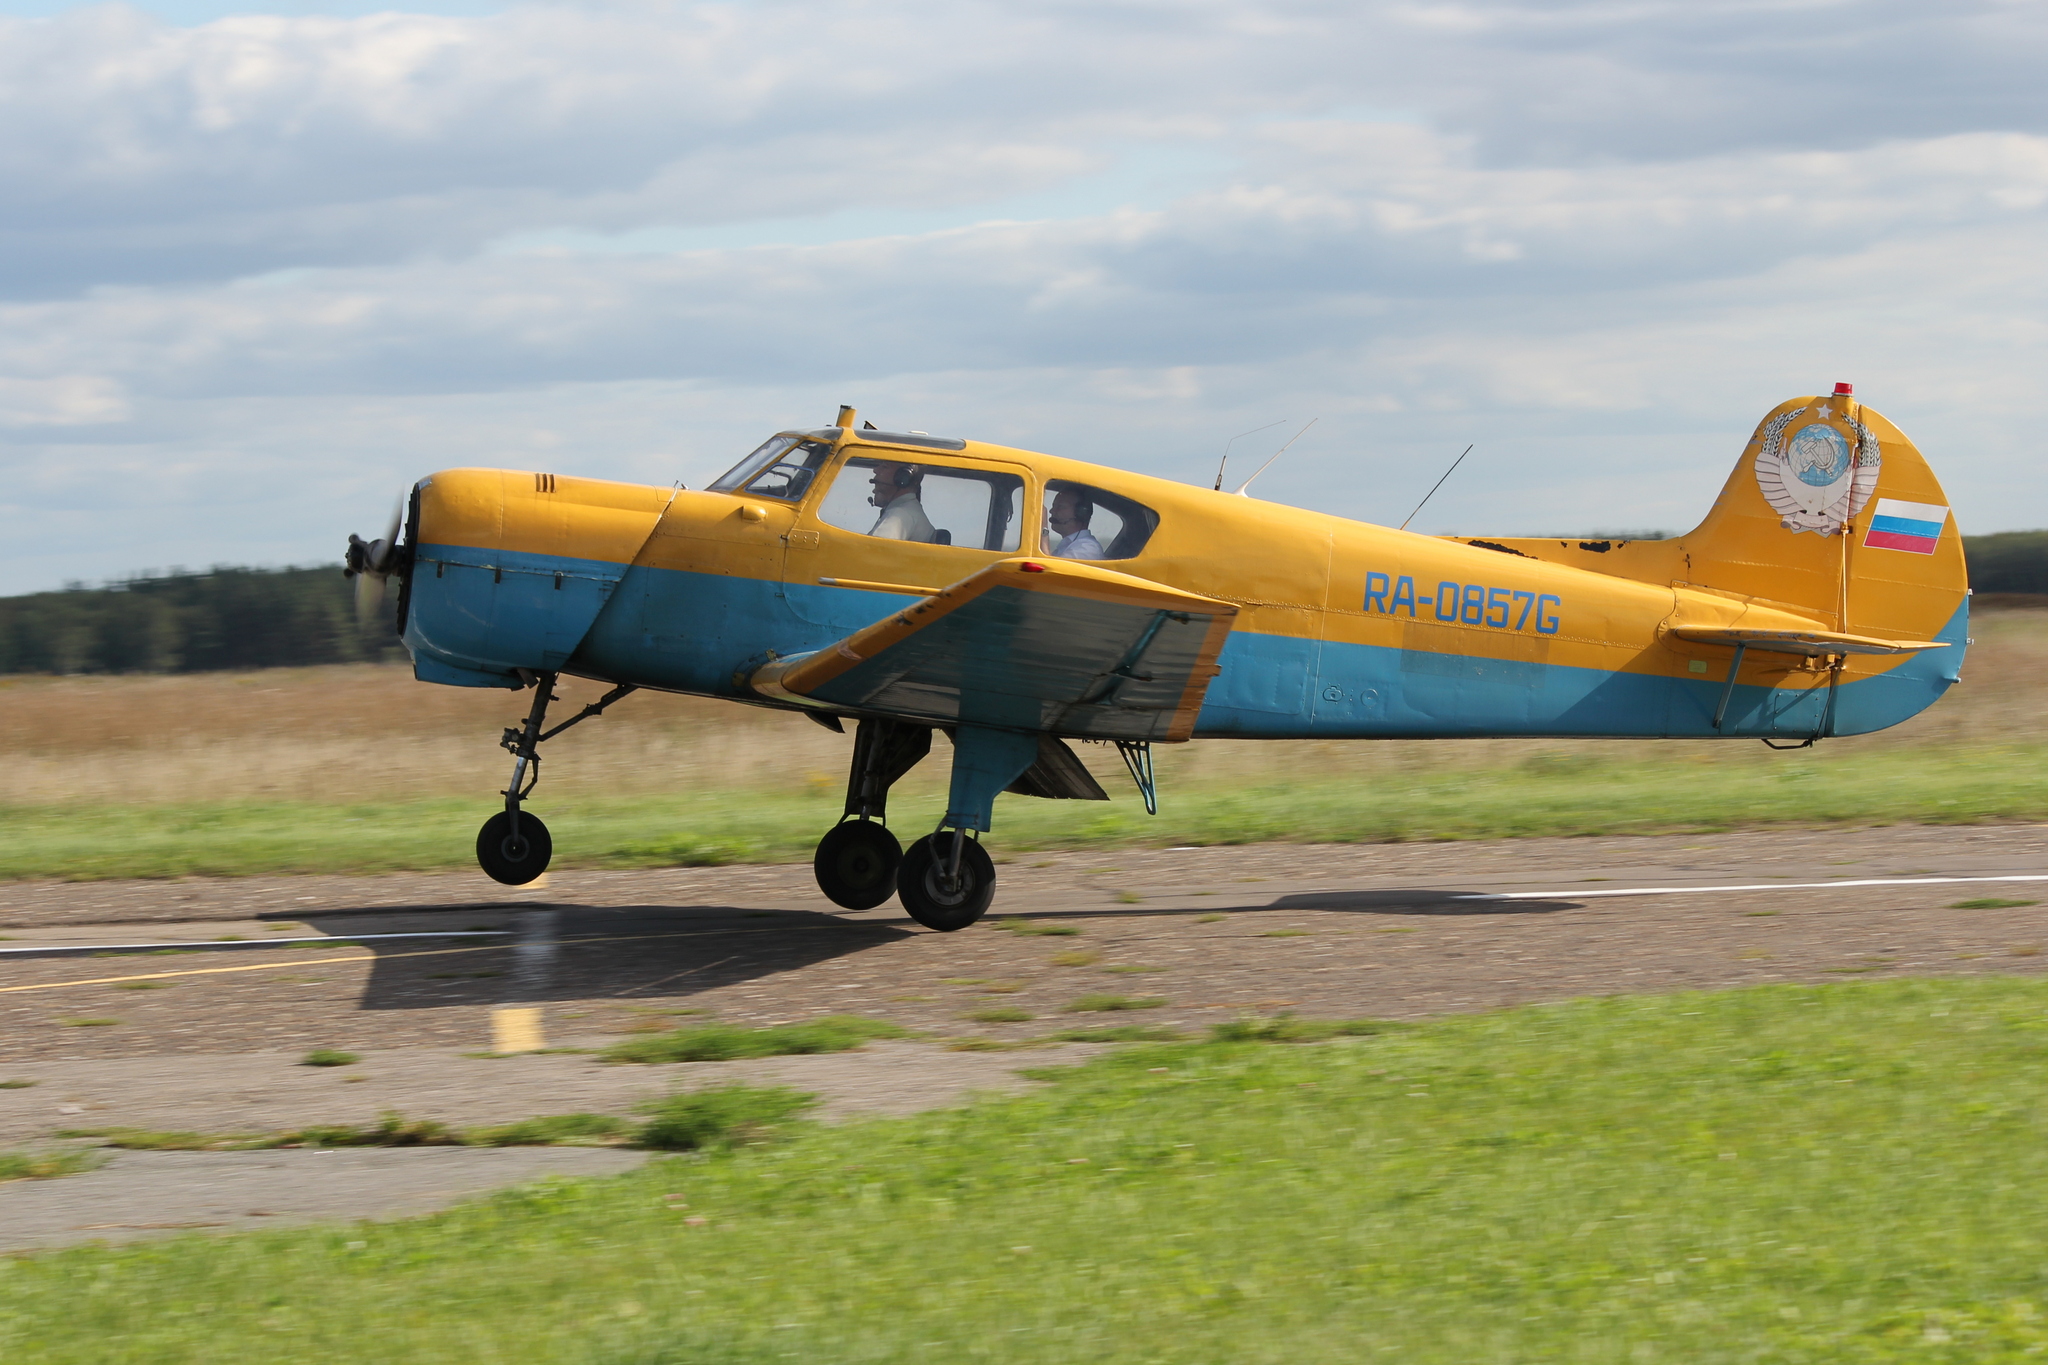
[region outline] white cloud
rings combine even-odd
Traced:
[[[488,19],[386,14],[348,20],[248,16],[177,30],[115,5],[0,28],[0,453],[18,518],[37,522],[0,578],[11,591],[153,564],[322,558],[413,474],[459,462],[515,462],[618,477],[701,479],[772,426],[822,420],[840,400],[882,405],[915,424],[1208,481],[1225,435],[1283,416],[1324,420],[1259,486],[1266,495],[1394,521],[1468,438],[1484,476],[1438,496],[1444,525],[1499,532],[1686,521],[1720,481],[1753,417],[1778,398],[1845,377],[1923,440],[1972,526],[2048,523],[2023,430],[2045,347],[2037,262],[2048,195],[2048,128],[2030,71],[2045,42],[2034,6],[1781,0],[1352,5],[1320,0],[1044,5],[771,3],[518,8]],[[1139,168],[1171,164],[1173,193],[1139,187]],[[717,226],[716,250],[668,244]],[[806,246],[768,243],[808,219]]]
[[[104,376],[70,374],[41,379],[0,379],[0,427],[82,426],[125,421],[132,412],[122,385]]]

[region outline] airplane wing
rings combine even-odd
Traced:
[[[1089,738],[1171,742],[1188,738],[1237,610],[1234,605],[1074,560],[1012,558],[994,564],[821,650],[768,663],[749,678],[754,690],[779,700],[940,724],[971,724]]]
[[[1678,626],[1671,629],[1670,635],[1694,642],[1816,657],[1834,654],[1896,655],[1948,647],[1943,641],[1894,640],[1819,630],[1762,629],[1714,626]]]

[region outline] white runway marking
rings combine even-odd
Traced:
[[[1540,891],[1505,893],[1462,893],[1451,898],[1458,900],[1582,899],[1586,898],[1803,889],[1830,889],[1843,887],[1896,886],[2007,882],[2048,882],[2048,874],[1841,880],[1822,883],[1782,883],[1704,886],[1651,887],[1617,889]]]
[[[0,957],[15,957],[212,950],[255,950],[302,944],[352,945],[372,941],[436,938],[441,939],[511,935],[507,930],[424,931],[420,932],[391,932],[334,936],[188,941],[132,944],[57,944],[0,949]]]

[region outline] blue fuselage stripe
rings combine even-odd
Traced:
[[[1950,648],[1918,654],[1883,673],[1829,689],[1736,686],[1720,731],[1711,723],[1724,686],[1719,678],[1628,673],[1233,631],[1197,721],[1196,736],[1262,738],[1423,738],[1513,736],[1696,737],[1755,735],[1857,734],[1892,726],[1932,704],[1958,677],[1967,632],[1967,602],[1936,637]],[[683,692],[755,699],[744,679],[767,660],[821,648],[916,600],[906,595],[642,567],[626,569],[567,664],[570,671]],[[483,640],[559,642],[566,594],[553,586],[503,593],[488,570],[469,568],[413,576],[408,641],[417,653],[438,638],[461,639],[464,649],[438,661],[466,668],[495,666],[480,656]],[[518,556],[518,577],[591,570],[588,561]],[[499,667],[529,667],[509,644]]]

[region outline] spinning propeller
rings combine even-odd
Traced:
[[[344,576],[355,582],[355,607],[359,622],[367,624],[383,609],[386,585],[391,575],[402,566],[398,543],[403,513],[403,503],[394,506],[386,532],[379,539],[367,541],[351,533],[345,558]]]

